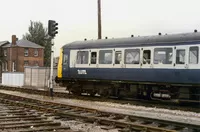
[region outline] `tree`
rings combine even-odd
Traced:
[[[42,23],[38,21],[39,22],[30,21],[30,25],[28,29],[29,33],[25,33],[27,34],[23,35],[23,39],[25,39],[29,41],[33,42],[42,46],[45,48],[44,51],[44,66],[50,66],[51,58],[51,43],[52,45],[51,39],[48,35],[48,31],[47,28],[44,27]]]

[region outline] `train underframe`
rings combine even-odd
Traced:
[[[184,101],[187,102],[200,102],[200,86],[182,84],[176,85],[161,83],[160,84],[156,83],[138,83],[132,82],[108,81],[104,81],[94,80],[90,81],[86,80],[64,80],[66,81],[61,81],[62,83],[60,84],[64,85],[69,92],[76,95],[80,95],[83,93],[85,93],[91,96],[99,95],[102,97],[107,97],[126,98],[142,99],[149,100],[167,101],[174,102]]]

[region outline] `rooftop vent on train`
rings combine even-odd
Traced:
[[[85,41],[87,41],[86,37],[84,40]]]
[[[160,33],[158,33],[158,35],[163,35]]]
[[[195,28],[194,32],[196,33],[197,31]]]
[[[108,37],[105,37],[105,39],[108,39]]]
[[[134,37],[134,35],[131,35],[131,37]]]

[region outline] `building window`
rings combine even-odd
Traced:
[[[24,51],[24,56],[28,56],[29,52],[28,53],[28,48],[25,48]]]
[[[88,51],[78,51],[77,54],[77,64],[88,64]]]
[[[198,55],[199,53],[198,52],[199,48],[197,47],[190,47],[189,52],[189,64],[198,64]]]
[[[13,72],[16,71],[16,63],[17,62],[13,61],[12,66],[12,70]]]
[[[7,56],[7,49],[4,49],[4,56]]]
[[[154,64],[172,64],[172,58],[173,54],[172,53],[172,48],[155,48],[154,53]]]
[[[5,71],[8,71],[8,62],[5,62]]]
[[[27,61],[24,61],[24,66],[28,66],[29,65],[29,61],[25,60]]]
[[[180,49],[176,50],[176,64],[185,64],[185,50],[183,49]]]
[[[140,49],[126,49],[125,52],[125,64],[139,64],[140,62]]]
[[[34,65],[37,66],[38,66],[38,62],[36,60]]]
[[[38,49],[34,49],[34,56],[38,56]]]
[[[112,57],[113,55],[112,50],[100,50],[99,53],[99,64],[112,64]]]
[[[4,63],[2,66],[2,71],[4,71],[5,70]]]

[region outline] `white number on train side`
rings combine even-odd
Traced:
[[[78,74],[87,74],[87,71],[85,70],[77,70],[78,72]]]

